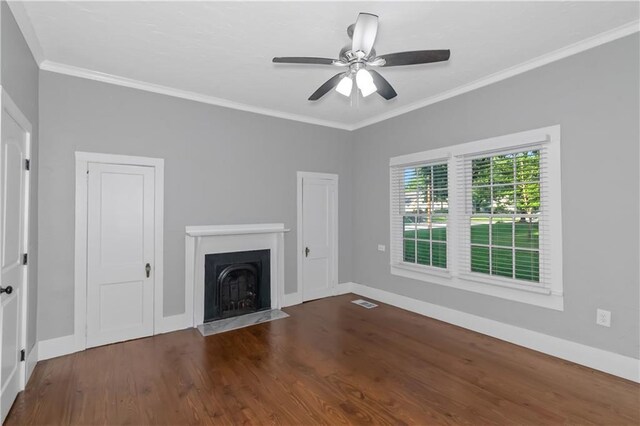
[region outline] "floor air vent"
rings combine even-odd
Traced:
[[[357,305],[361,306],[365,308],[370,309],[377,307],[378,305],[362,299],[358,299],[351,302]]]

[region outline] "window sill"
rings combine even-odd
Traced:
[[[422,274],[444,278],[451,278],[452,276],[448,269],[439,268],[408,263],[401,262],[393,265],[392,267],[398,268]]]
[[[526,283],[520,284],[515,280],[511,280],[493,276],[486,276],[476,273],[464,273],[459,275],[460,279],[485,285],[489,285],[513,289],[520,291],[549,295],[553,292],[548,288]]]
[[[433,268],[419,267],[400,263],[391,265],[390,272],[394,275],[471,292],[478,293],[490,296],[560,311],[564,310],[563,294],[556,294],[548,289],[542,288],[519,288],[515,284],[499,283],[491,279],[487,280],[472,274],[466,274],[462,276],[455,276],[449,271],[433,271]]]

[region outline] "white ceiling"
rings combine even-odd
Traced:
[[[626,26],[627,34],[639,17],[639,2],[320,2],[56,2],[24,2],[22,19],[18,19],[22,29],[31,24],[31,46],[37,40],[46,63],[58,63],[212,97],[224,104],[226,100],[263,112],[306,119],[340,127],[351,128],[405,111],[443,94],[603,33]],[[381,17],[376,49],[379,54],[418,49],[451,49],[451,60],[446,63],[380,69],[382,73],[395,88],[400,96],[389,102],[375,95],[351,104],[348,99],[333,92],[314,104],[306,99],[320,84],[341,70],[330,66],[275,65],[270,61],[273,56],[306,56],[337,57],[340,48],[349,42],[345,29],[361,11],[374,13]]]

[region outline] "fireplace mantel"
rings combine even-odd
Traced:
[[[290,230],[284,228],[284,224],[280,223],[270,223],[266,224],[253,224],[231,225],[216,225],[194,226],[186,226],[186,235],[193,237],[224,235],[259,234],[288,232]]]
[[[204,323],[204,263],[206,254],[224,253],[268,249],[270,254],[271,309],[277,309],[282,306],[284,295],[284,233],[288,231],[282,223],[222,225],[188,226],[185,229],[185,272],[186,310],[188,318],[193,318],[192,326],[196,327]]]

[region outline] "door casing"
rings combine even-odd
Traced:
[[[23,391],[36,363],[29,363],[31,368],[27,368],[28,361],[32,352],[27,352],[27,335],[28,323],[27,325],[29,303],[28,305],[28,288],[29,268],[26,267],[23,274],[20,306],[21,328],[19,332],[20,347],[25,350],[25,361],[20,363],[19,371],[20,381],[20,389]],[[0,110],[6,110],[11,117],[19,124],[26,133],[26,158],[31,160],[32,131],[32,125],[5,90],[1,87],[1,99]],[[30,197],[31,173],[26,173],[24,185],[25,207],[24,215],[23,219],[25,223],[22,237],[24,242],[25,251],[29,256],[30,204]],[[30,351],[37,350],[37,334],[35,340],[36,344]],[[0,282],[0,287],[5,283]],[[0,169],[0,176],[2,176],[2,172]]]
[[[74,283],[75,287],[74,302],[74,339],[75,345],[73,352],[86,349],[87,345],[86,325],[87,319],[86,311],[87,307],[87,267],[88,209],[88,183],[87,172],[89,163],[98,163],[143,166],[153,167],[155,171],[154,206],[154,255],[156,266],[154,270],[155,274],[154,289],[154,334],[158,333],[164,318],[163,311],[163,240],[164,178],[164,159],[132,156],[85,152],[76,152],[75,231],[75,260]]]
[[[333,293],[337,296],[338,286],[337,288],[338,278],[338,243],[339,227],[338,216],[339,208],[338,204],[339,196],[339,176],[336,174],[309,172],[297,171],[297,233],[297,267],[298,303],[302,303],[304,299],[303,266],[304,258],[303,212],[303,179],[313,178],[331,180],[335,182],[336,188],[334,204],[335,207],[333,211],[335,227],[332,238],[333,251],[334,255],[333,262],[333,275],[331,278],[333,285]]]

